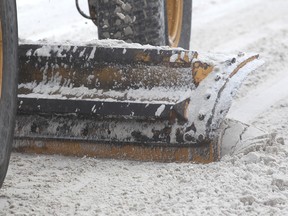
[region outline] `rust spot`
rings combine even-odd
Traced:
[[[207,163],[208,160],[210,162],[217,161],[216,158],[220,158],[219,157],[215,157],[216,154],[219,154],[219,152],[215,152],[215,149],[213,147],[213,143],[210,143],[207,147],[205,146],[201,146],[198,148],[193,149],[193,153],[192,154],[193,160],[197,161],[197,163]]]
[[[160,146],[141,145],[125,144],[89,143],[73,141],[53,140],[44,141],[30,140],[16,140],[16,146],[21,146],[14,150],[20,152],[42,154],[59,154],[67,156],[74,156],[81,157],[86,156],[90,157],[105,158],[127,160],[146,161],[169,162],[184,162],[205,163],[209,163],[219,160],[219,153],[212,142],[208,145],[189,147],[170,147],[166,145]]]
[[[121,79],[122,77],[120,73],[116,68],[109,67],[105,67],[98,71],[97,70],[97,74],[95,74],[95,78],[97,79],[100,84],[101,82],[101,87],[104,89],[110,89],[108,88],[115,85],[115,82],[121,82]]]
[[[150,62],[151,60],[151,56],[149,54],[143,53],[138,53],[135,57],[135,61],[138,62]]]
[[[175,124],[177,119],[177,115],[176,111],[172,110],[171,110],[169,114],[169,124],[171,125]]]
[[[188,110],[189,112],[188,107],[190,103],[190,98],[187,99],[175,105],[174,106],[174,111],[178,114],[177,116],[179,120],[179,116],[181,119],[188,120],[188,113],[189,115]]]

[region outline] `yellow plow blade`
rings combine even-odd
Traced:
[[[233,96],[246,76],[262,64],[257,55],[249,55],[241,54],[228,56],[222,55],[209,55],[201,56],[197,52],[158,47],[140,48],[114,48],[95,46],[26,45],[20,45],[20,73],[18,103],[18,114],[15,132],[15,147],[18,151],[29,152],[83,156],[94,156],[102,158],[110,158],[172,162],[172,161],[206,163],[219,160],[220,156],[220,144],[218,140],[222,124],[231,105]]]

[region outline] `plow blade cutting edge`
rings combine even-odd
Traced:
[[[27,44],[19,46],[19,53],[20,69],[18,95],[18,113],[15,132],[15,141],[14,146],[18,151],[97,157],[169,162],[174,161],[184,162],[189,161],[206,163],[219,160],[220,154],[220,148],[219,137],[221,133],[221,126],[230,107],[233,96],[248,73],[260,66],[262,62],[258,59],[258,55],[250,55],[240,54],[233,56],[216,55],[202,56],[196,52],[183,50],[157,47],[141,48],[113,48],[97,46],[77,46],[35,45]]]

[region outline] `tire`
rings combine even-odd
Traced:
[[[90,14],[96,16],[96,24],[98,27],[98,33],[99,39],[114,39],[123,40],[127,42],[131,42],[143,44],[148,44],[158,46],[163,46],[167,45],[174,46],[179,46],[189,50],[191,31],[192,0],[183,0],[182,27],[179,31],[181,31],[180,41],[175,44],[169,43],[168,19],[167,14],[167,7],[166,0],[121,0],[89,0],[90,5],[93,4],[93,6],[90,6]]]
[[[190,48],[190,43],[192,32],[192,0],[184,0],[183,16],[183,20],[185,21],[182,22],[181,35],[180,40],[178,46],[189,50]]]
[[[2,43],[1,41],[2,49],[0,46],[0,71],[0,75],[2,78],[2,82],[0,83],[0,87],[2,91],[0,101],[0,188],[2,185],[7,172],[12,146],[13,135],[15,120],[16,109],[17,75],[18,65],[17,61],[18,57],[17,55],[18,39],[17,29],[16,6],[16,0],[0,0],[0,9],[1,29],[0,34],[2,37]]]

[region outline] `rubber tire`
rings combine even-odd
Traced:
[[[14,130],[16,109],[17,85],[18,58],[17,54],[18,44],[17,21],[16,12],[16,0],[0,0],[0,15],[2,23],[3,56],[2,91],[2,95],[0,101],[0,188],[2,185],[7,172],[10,157],[12,146],[13,134]]]
[[[94,2],[95,6],[97,20],[96,24],[98,27],[98,35],[99,39],[114,39],[123,40],[127,42],[131,42],[143,44],[148,44],[158,46],[162,46],[169,45],[166,12],[165,0],[121,0],[125,4],[130,3],[131,9],[127,8],[123,9],[119,0],[99,0]],[[184,0],[183,22],[179,46],[189,50],[189,45],[191,36],[192,0]],[[127,18],[123,19],[120,18],[119,14],[123,14]]]
[[[190,44],[192,33],[192,11],[193,1],[191,0],[184,0],[183,16],[183,20],[182,25],[181,35],[178,47],[181,47],[188,50],[190,49]]]

